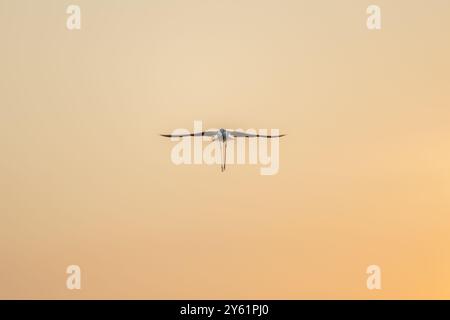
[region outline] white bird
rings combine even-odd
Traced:
[[[228,140],[234,137],[253,138],[277,138],[285,136],[285,134],[279,135],[268,135],[252,134],[243,132],[235,131],[229,131],[222,128],[216,131],[205,131],[196,133],[180,134],[175,135],[169,134],[161,134],[161,136],[166,137],[175,137],[198,136],[204,136],[213,137],[213,141],[217,139],[221,144],[221,149],[223,157],[221,167],[221,171],[224,172],[226,167],[226,154],[227,140]],[[222,150],[223,145],[223,152]]]

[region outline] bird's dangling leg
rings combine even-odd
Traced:
[[[226,154],[227,148],[227,143],[225,140],[224,145],[224,151],[223,166],[223,170],[224,172],[226,168],[226,164],[227,158],[226,156],[227,152]]]
[[[225,171],[224,170],[223,165],[223,142],[219,142],[220,146],[220,151],[221,155],[220,155],[221,157],[220,158],[221,172]]]

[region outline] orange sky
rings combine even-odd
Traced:
[[[0,298],[76,298],[203,299],[398,298],[450,298],[450,137],[450,1],[376,0],[312,1],[236,0],[120,1],[0,0]],[[232,165],[222,174],[218,166],[174,166],[169,157],[174,143],[157,135],[179,128],[191,129],[195,120],[202,120],[205,128],[276,128],[289,135],[280,141],[280,172],[273,176],[261,176],[257,165]],[[382,31],[369,31],[366,27],[366,7],[372,3],[382,7]],[[67,291],[65,269],[70,263],[82,267],[82,290]],[[374,263],[382,268],[382,291],[367,290],[365,268]],[[66,6],[75,3],[81,6],[82,26],[80,31],[66,30]]]

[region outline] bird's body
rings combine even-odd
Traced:
[[[229,139],[230,135],[230,133],[226,130],[224,129],[220,129],[217,134],[218,134],[218,138],[220,142],[225,142]]]
[[[212,141],[217,140],[220,142],[223,158],[222,156],[221,172],[225,171],[226,165],[226,153],[227,141],[233,138],[243,137],[246,138],[278,138],[286,135],[264,135],[254,134],[236,131],[230,131],[222,128],[216,131],[205,131],[196,133],[180,134],[176,135],[168,134],[161,134],[161,136],[166,137],[179,137],[194,136],[192,137],[199,136],[207,136],[212,137]]]

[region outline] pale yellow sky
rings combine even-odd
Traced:
[[[436,0],[316,1],[260,0],[118,1],[0,0],[0,298],[37,298],[242,299],[356,298],[361,299],[450,298],[450,147],[450,41],[450,2]],[[192,129],[194,120],[202,120],[206,128],[276,128],[289,135],[280,142],[280,172],[274,176],[261,176],[255,165],[229,166],[223,175],[217,166],[174,166],[169,157],[174,143],[157,135],[178,128]],[[382,7],[382,30],[369,32],[366,27],[366,7],[372,3]],[[82,290],[67,291],[65,269],[72,263],[82,267]],[[366,267],[375,263],[382,269],[382,291],[369,291],[366,287]],[[66,8],[70,3],[81,6],[81,31],[66,30]]]

